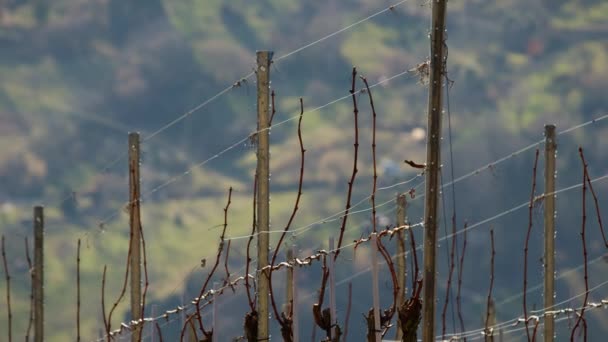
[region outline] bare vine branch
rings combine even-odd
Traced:
[[[372,221],[373,232],[377,232],[376,223],[376,208],[375,201],[377,185],[377,179],[376,152],[376,118],[377,116],[375,108],[372,94],[366,77],[360,76],[365,85],[367,94],[369,98],[370,104],[372,111],[372,149],[373,171],[373,185],[371,197],[372,207]]]
[[[28,341],[30,336],[31,328],[33,325],[33,316],[34,298],[33,294],[34,276],[32,262],[29,251],[29,244],[27,236],[24,238],[25,244],[25,251],[29,274],[30,274],[30,299],[29,316],[28,325],[26,331],[25,340]]]
[[[199,298],[202,297],[210,282],[210,281],[218,267],[224,247],[225,241],[225,236],[227,228],[227,218],[228,210],[231,203],[232,190],[234,190],[230,186],[229,190],[227,203],[224,209],[224,224],[222,232],[220,236],[220,240],[217,253],[216,258],[214,265],[211,270],[208,274],[204,283],[199,293]],[[200,312],[200,301],[196,301],[196,312],[195,314],[198,321],[199,327],[201,331],[206,338],[210,339],[213,333],[213,327],[211,331],[207,331],[204,327],[201,313]]]
[[[461,292],[464,264],[464,260],[466,252],[468,223],[465,222],[463,233],[463,242],[462,253],[460,257],[458,275],[458,281],[457,296],[456,298],[458,315],[460,324],[460,328],[462,332],[466,331],[465,328],[463,316],[462,311],[461,296]],[[464,342],[466,342],[466,337],[464,337]]]
[[[6,282],[6,298],[7,304],[8,320],[7,322],[8,326],[7,333],[8,337],[8,341],[11,342],[12,340],[12,317],[11,302],[10,281],[11,279],[8,267],[5,248],[5,237],[6,236],[2,235],[1,240],[1,246],[3,263]]]
[[[523,310],[525,322],[525,327],[527,339],[530,342],[531,339],[528,327],[529,323],[528,321],[527,306],[527,285],[528,255],[528,251],[529,241],[532,229],[533,223],[533,213],[535,200],[536,184],[537,169],[539,153],[539,149],[536,149],[535,156],[535,160],[533,169],[533,173],[532,186],[529,205],[529,213],[528,228],[525,242],[524,251],[524,265],[523,288]]]
[[[358,153],[359,142],[358,137],[358,112],[355,84],[357,73],[356,68],[353,66],[352,73],[352,80],[350,92],[353,103],[354,123],[355,132],[354,143],[354,152],[353,169],[350,180],[348,183],[348,189],[346,205],[340,229],[340,233],[337,246],[337,250],[334,256],[334,260],[336,260],[339,254],[342,243],[348,217],[351,206],[351,200],[355,178],[358,171],[357,167]]]
[[[111,330],[111,326],[112,316],[115,310],[124,297],[126,292],[130,268],[130,263],[132,255],[132,251],[133,231],[131,230],[129,242],[129,246],[127,256],[125,271],[123,283],[119,296],[114,303],[109,313],[107,320],[107,324],[106,328],[108,332]],[[104,317],[105,320],[105,314]]]
[[[145,311],[146,299],[149,286],[149,281],[147,265],[147,261],[146,244],[144,236],[143,228],[141,224],[139,224],[139,230],[142,247],[143,258],[144,276],[144,290],[142,296],[141,316],[140,319],[143,320],[145,316]],[[139,334],[138,338],[141,342],[142,338],[143,328],[139,330]]]
[[[584,169],[585,175],[586,180],[590,191],[594,200],[595,210],[596,208],[596,214],[601,234],[606,248],[608,248],[608,242],[606,238],[604,229],[601,216],[601,211],[599,206],[599,202],[594,189],[590,178],[586,161],[582,149],[579,149],[580,156],[585,167]]]
[[[485,324],[485,336],[493,336],[493,331],[489,329],[490,314],[492,297],[492,293],[494,282],[494,266],[495,254],[494,233],[493,229],[490,229],[491,247],[491,260],[490,283],[489,290],[487,298],[486,315]]]
[[[104,267],[102,277],[101,299],[102,314],[105,331],[107,339],[107,341],[111,341],[110,324],[110,320],[106,317],[105,302],[105,291],[106,277],[107,265],[104,265]]]
[[[452,283],[453,275],[455,267],[455,259],[456,241],[457,243],[456,235],[456,231],[455,214],[452,217],[452,238],[450,252],[450,266],[447,279],[445,300],[442,312],[442,339],[445,339],[446,329],[446,315],[450,297],[452,287]]]
[[[257,195],[256,197],[257,191],[257,173],[254,177],[253,194],[253,214],[252,231],[248,240],[246,251],[246,274],[249,274],[250,264],[252,260],[250,254],[250,248],[255,234],[256,228],[256,203]],[[255,312],[255,302],[256,298],[251,295],[251,287],[247,276],[245,280],[247,293],[248,301],[251,313]]]
[[[271,267],[268,273],[271,303],[275,314],[275,318],[281,326],[282,335],[285,341],[291,341],[293,337],[292,317],[293,311],[293,305],[290,306],[290,311],[286,316],[278,311],[274,294],[272,282],[272,272],[282,243],[286,235],[289,230],[298,210],[302,192],[304,174],[305,156],[305,151],[302,138],[301,126],[304,112],[303,99],[300,97],[300,113],[297,131],[300,149],[300,168],[298,186],[298,191],[292,213],[278,241],[272,257],[270,265]],[[273,93],[273,102],[274,100],[274,91]]]
[[[574,341],[574,336],[582,320],[584,320],[585,308],[587,304],[589,292],[588,275],[588,256],[586,242],[586,197],[588,176],[588,166],[585,160],[582,147],[579,147],[579,154],[583,165],[582,210],[581,236],[583,257],[584,261],[584,274],[585,294],[581,311],[571,333],[571,341]],[[584,323],[583,328],[584,341],[586,342],[587,334],[587,327]]]

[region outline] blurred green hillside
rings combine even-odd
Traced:
[[[293,209],[299,173],[297,120],[283,121],[298,116],[300,96],[307,110],[324,107],[304,114],[302,134],[306,151],[304,195],[294,227],[310,227],[292,239],[302,256],[326,246],[326,238],[336,233],[339,221],[306,226],[342,210],[352,166],[353,114],[350,97],[325,107],[329,102],[349,94],[352,65],[373,84],[383,82],[372,90],[378,114],[378,141],[379,187],[388,186],[412,178],[417,172],[403,164],[403,159],[425,160],[427,87],[413,69],[428,58],[430,5],[424,0],[410,0],[300,51],[291,52],[388,7],[398,1],[191,0],[0,0],[0,232],[6,235],[13,286],[14,333],[21,338],[28,321],[29,277],[22,238],[31,234],[31,206],[44,203],[47,217],[47,342],[74,340],[76,243],[82,238],[83,340],[95,339],[102,327],[100,299],[102,266],[109,265],[106,307],[120,294],[128,241],[127,218],[122,209],[127,199],[127,131],[142,132],[143,219],[150,267],[149,301],[159,312],[196,295],[206,270],[200,268],[200,260],[214,258],[228,187],[235,189],[229,220],[228,236],[249,235],[255,153],[250,142],[235,144],[256,129],[255,77],[243,78],[255,69],[255,50],[274,50],[276,60],[271,71],[278,127],[272,129],[272,228],[282,229]],[[456,177],[540,139],[546,123],[555,123],[559,131],[608,113],[608,4],[602,0],[552,1],[505,0],[494,2],[467,0],[448,3],[449,99]],[[478,221],[529,199],[533,154],[527,153],[457,186],[458,224]],[[608,124],[599,123],[565,136],[559,141],[558,188],[581,182],[581,172],[576,147],[584,146],[593,178],[607,173]],[[526,212],[492,223],[498,238],[496,303],[521,291],[521,264]],[[465,272],[467,327],[480,327],[487,286],[487,231],[473,232],[470,262]],[[578,193],[559,197],[558,269],[579,265],[582,259],[577,229],[580,225],[580,199]],[[359,94],[361,151],[354,200],[355,204],[372,191],[371,116],[367,95]],[[379,212],[392,223],[394,194],[417,185],[417,181],[385,190],[378,194]],[[370,212],[354,214],[348,223],[347,242],[369,232]],[[559,281],[558,299],[581,293],[579,272]],[[235,240],[230,258],[234,274],[243,266],[245,239]],[[596,313],[589,322],[594,336],[608,333],[608,315]],[[542,214],[535,214],[534,258],[542,257]],[[498,308],[499,321],[522,314],[519,300]],[[317,270],[315,275],[302,280],[303,292],[312,293],[318,287]],[[361,265],[345,258],[339,276],[346,277]],[[416,223],[423,215],[420,200],[409,208],[409,219]],[[234,307],[226,324],[241,326],[243,311]],[[606,211],[608,185],[597,182],[600,203]],[[450,164],[446,133],[443,177],[449,177]],[[126,305],[121,305],[112,327],[128,317]],[[535,262],[531,282],[542,282],[540,263]],[[593,243],[589,250],[594,258],[605,253],[601,244]],[[370,304],[363,300],[352,308],[355,314],[366,312]],[[173,124],[175,120],[212,97],[212,101]],[[445,244],[441,243],[441,272],[445,271]],[[6,326],[6,312],[0,308],[0,331]],[[590,227],[590,241],[599,241],[598,229]],[[543,307],[539,291],[530,303]],[[216,99],[212,96],[232,85],[231,89]],[[599,275],[606,270],[596,263],[593,269]],[[232,144],[234,148],[206,162]],[[351,336],[361,331],[356,323]],[[446,216],[453,210],[448,200]],[[370,207],[366,200],[357,209]],[[598,275],[593,284],[605,281]],[[177,331],[173,324],[166,331]]]

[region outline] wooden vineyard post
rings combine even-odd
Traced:
[[[259,291],[257,307],[258,317],[258,341],[267,341],[269,338],[269,276],[270,272],[266,268],[269,263],[268,259],[269,249],[269,238],[268,234],[269,228],[269,160],[270,156],[269,149],[269,77],[272,52],[268,51],[257,51],[257,112],[258,116],[257,149],[257,205],[257,223],[258,231],[257,239],[258,243],[257,256],[257,264],[258,270],[257,275],[258,293]]]
[[[554,297],[555,289],[554,285],[555,275],[555,253],[554,249],[555,245],[555,198],[556,158],[556,151],[557,145],[555,131],[555,125],[545,125],[545,182],[544,215],[544,278],[544,307],[548,309],[553,308],[554,304]],[[545,318],[544,323],[544,342],[552,342],[554,339],[554,318],[552,314],[548,314]]]
[[[34,311],[34,342],[44,342],[44,209],[41,205],[34,207],[34,254],[33,283]]]
[[[436,254],[438,219],[439,179],[440,163],[441,124],[442,102],[442,89],[445,73],[445,21],[447,6],[447,0],[432,1],[432,18],[430,34],[431,41],[428,114],[427,142],[425,202],[424,227],[424,237],[423,310],[423,317],[422,338],[423,342],[435,342],[435,310],[436,288]]]
[[[131,258],[130,261],[131,275],[130,282],[131,312],[132,320],[136,321],[142,318],[142,310],[141,303],[142,299],[141,286],[141,233],[140,198],[140,171],[139,167],[140,161],[140,140],[139,133],[129,133],[128,141],[129,169],[129,199]],[[134,342],[138,341],[143,324],[136,325],[130,339]]]

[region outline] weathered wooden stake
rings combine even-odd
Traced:
[[[298,275],[298,267],[291,268],[292,280],[291,284],[292,288],[292,300],[291,302],[293,307],[292,310],[293,316],[292,314],[293,342],[299,342],[299,327],[298,316],[299,318],[298,311],[298,281],[297,283]],[[292,255],[292,259],[296,257],[295,251],[295,247],[293,245],[291,249]]]
[[[44,208],[41,206],[36,206],[33,213],[34,223],[34,262],[33,275],[34,315],[34,342],[43,342],[44,338]]]
[[[426,173],[425,204],[424,231],[424,241],[423,328],[423,342],[431,342],[435,340],[435,309],[436,287],[436,254],[438,219],[439,179],[440,163],[441,122],[442,104],[442,86],[444,81],[446,60],[444,55],[445,41],[445,21],[447,6],[447,0],[434,0],[432,4],[432,20],[430,33],[431,41],[428,114]]]
[[[220,288],[220,283],[216,282],[214,282],[213,287],[214,291],[216,291],[213,296],[212,311],[212,342],[218,342],[219,340],[218,318],[218,310],[219,306],[218,301],[220,297],[219,295],[219,291],[216,290]]]
[[[291,310],[292,312],[293,304],[293,298],[294,294],[293,290],[294,284],[293,271],[294,267],[291,267],[286,269],[286,295],[285,304],[283,308],[283,311],[287,316]],[[292,247],[287,250],[287,260],[289,261],[293,260],[294,256],[294,251]]]
[[[406,296],[406,251],[405,247],[406,243],[406,235],[404,230],[400,230],[397,235],[397,255],[396,259],[397,267],[397,278],[399,289],[397,296],[397,306],[399,307],[404,304]],[[401,194],[397,196],[397,227],[403,227],[406,223],[406,194]],[[400,322],[398,317],[398,322],[396,330],[396,340],[401,341],[402,337],[402,331],[400,328]]]
[[[129,198],[130,230],[131,256],[130,264],[131,272],[130,284],[131,306],[131,314],[132,320],[138,320],[142,318],[142,310],[141,303],[142,299],[141,284],[141,238],[140,231],[141,227],[140,204],[140,138],[139,133],[129,133],[128,143],[129,154]],[[138,324],[131,335],[131,340],[134,342],[138,341],[143,324]]]
[[[379,291],[379,283],[378,285],[379,277],[378,250],[377,241],[377,234],[372,232],[371,241],[371,250],[372,272],[373,311],[374,317],[375,342],[381,342],[380,308]]]
[[[268,266],[269,240],[268,232],[269,228],[269,160],[270,156],[269,149],[269,84],[270,66],[273,52],[268,51],[257,51],[257,109],[258,113],[257,152],[257,198],[258,256],[257,264],[258,270],[257,274],[258,294],[258,341],[269,341],[269,270],[260,271]]]
[[[554,285],[555,263],[555,198],[556,158],[556,151],[557,145],[555,131],[555,125],[545,125],[545,187],[544,210],[544,272],[544,308],[552,308],[554,304],[554,297],[555,289]],[[544,326],[544,342],[552,342],[554,339],[554,319],[553,315],[549,314],[545,317]]]

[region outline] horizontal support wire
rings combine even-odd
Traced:
[[[196,169],[201,167],[225,154],[230,151],[248,141],[252,135],[259,134],[267,129],[262,129],[251,133],[237,141],[210,157],[194,165],[177,175],[170,178],[158,186],[142,194],[138,200],[141,201],[153,194],[165,188],[191,173]],[[118,216],[122,212],[122,208],[131,204],[130,202],[126,202],[120,209],[114,211],[98,221],[99,228],[105,227],[108,222]],[[350,98],[350,93],[348,96],[344,96],[320,106],[304,112],[304,114],[309,114],[318,111],[343,100]],[[373,85],[369,85],[372,88],[388,82],[391,80],[412,73],[408,70],[407,70],[382,80]],[[274,127],[282,125],[299,117],[299,115],[297,115],[282,121],[268,128],[269,130]],[[363,90],[358,90],[355,94],[360,92]],[[82,235],[88,235],[88,231]]]
[[[293,260],[281,262],[274,266],[272,270],[278,270],[283,268],[307,266],[311,264],[314,260],[318,260],[324,255],[334,253],[340,250],[370,241],[370,237],[366,237],[349,244],[343,246],[338,249],[329,250],[321,250],[316,253],[304,258],[296,258]],[[529,205],[528,201],[524,206],[520,205],[504,211],[487,219],[478,222],[469,226],[466,230],[469,230],[496,219],[523,207]],[[412,225],[406,225],[383,230],[378,233],[379,238],[386,235],[392,235],[400,231],[423,226],[423,221]],[[358,277],[365,273],[369,272],[368,268],[336,283],[336,287],[346,283],[354,278]],[[167,312],[171,314],[177,310],[182,311],[186,307],[178,307],[178,309],[170,310],[155,318],[147,318],[143,320],[147,322],[162,318],[165,318]],[[566,192],[581,186],[582,183],[561,189],[546,195],[551,195]],[[216,290],[210,290],[197,299],[202,300],[215,292],[232,286],[228,285]],[[608,174],[591,180],[592,184],[608,178]],[[456,234],[451,234],[440,239],[440,242],[453,236]],[[244,280],[244,275],[236,279]],[[457,234],[464,233],[464,229]],[[195,304],[196,297],[191,304]],[[417,250],[423,247],[418,245]],[[256,270],[257,273],[263,270]],[[409,251],[404,254],[409,254]],[[248,276],[253,277],[253,275]],[[235,286],[236,284],[231,285]]]
[[[226,289],[234,287],[240,282],[244,280],[244,276],[240,276],[227,285],[217,289],[213,289],[208,291],[203,295],[192,300],[190,304],[166,311],[161,315],[127,323],[121,323],[120,331],[128,328],[130,329],[144,322],[153,322],[163,318],[166,319],[170,316],[178,313],[216,293],[222,294]],[[369,237],[359,239],[338,249],[330,250],[320,250],[315,253],[304,258],[298,258],[291,260],[278,263],[272,269],[277,270],[284,268],[309,266],[316,260],[320,260],[323,256],[328,255],[347,248],[356,246],[370,241],[371,234]],[[472,229],[529,205],[529,201],[526,204],[517,206],[467,227],[466,230]],[[379,232],[379,237],[387,235],[391,236],[395,233],[416,227],[423,227],[423,221],[412,225],[406,225],[384,230]],[[336,287],[342,285],[370,271],[369,268],[359,272],[336,283]],[[545,195],[545,196],[563,193],[582,186],[582,183],[567,187]],[[590,181],[594,183],[608,178],[607,174]],[[541,314],[535,316],[542,316],[546,315],[548,311],[536,311]],[[453,236],[452,234],[439,239],[440,242]],[[515,319],[502,324],[506,325],[516,323]],[[456,235],[463,233],[466,229],[462,229]],[[606,305],[608,302],[602,301],[600,305]],[[594,303],[590,303],[591,307],[599,304]],[[555,279],[560,279],[563,275],[561,275]],[[561,312],[566,309],[555,310]],[[423,247],[418,245],[417,250]],[[254,274],[248,277],[255,278]],[[405,256],[410,252],[404,252]],[[256,270],[256,273],[264,270]],[[564,274],[571,271],[567,271],[560,274]],[[394,255],[393,258],[397,257],[399,255]],[[601,285],[608,284],[608,281]],[[578,295],[572,298],[580,297]],[[207,306],[210,302],[205,303]],[[312,292],[309,296],[313,296]]]
[[[505,161],[539,144],[535,143],[510,154],[469,173],[464,176],[457,178],[454,182],[462,181],[466,178],[470,177],[490,168],[490,165],[495,165]],[[529,201],[526,202],[469,226],[466,229],[467,231],[502,217],[529,205]],[[564,134],[608,118],[608,114],[600,117],[572,127],[557,134]],[[579,183],[556,191],[551,193],[543,194],[536,197],[534,201],[538,201],[547,196],[554,195],[580,187],[583,183]],[[296,264],[299,266],[310,264],[313,260],[317,260],[321,255],[329,253],[327,251],[319,251],[319,252],[306,258],[302,259]],[[347,282],[368,272],[368,268],[336,283],[339,286]],[[381,189],[388,189],[411,182],[420,176],[420,174],[406,181],[393,184]],[[455,234],[451,234],[439,239],[439,242],[465,232],[464,228]],[[318,223],[326,222],[326,219],[308,225],[296,228],[300,230],[308,229]],[[287,262],[283,262],[276,265],[277,269],[295,266]],[[411,228],[424,225],[421,222],[416,224],[407,226],[394,228],[399,229]],[[608,178],[608,174],[591,180],[592,183],[600,181]],[[344,249],[358,244],[357,241],[339,248]],[[368,208],[363,210],[352,212],[348,215],[358,212],[368,211],[372,209]],[[379,205],[381,206],[387,204],[395,200],[390,200]],[[230,239],[240,239],[245,237],[235,237]],[[358,203],[359,204],[366,200],[369,196]],[[443,185],[448,187],[452,182]],[[334,214],[328,218],[335,218]],[[536,288],[532,288],[527,291],[532,291]],[[424,196],[416,196],[416,199]],[[422,248],[419,245],[417,249]],[[328,251],[331,253],[337,251]],[[409,254],[409,251],[404,254]]]
[[[162,184],[143,194],[140,198],[141,201],[152,194],[164,188],[177,181],[183,177],[190,174],[194,170],[199,168],[249,140],[250,136],[257,134],[265,130],[265,129],[253,132],[245,137],[234,143],[213,156],[198,163],[180,174],[173,177]],[[533,143],[472,171],[451,181],[444,184],[442,189],[462,181],[478,174],[510,159],[543,143],[544,139]],[[557,135],[562,135],[598,122],[608,118],[607,114],[558,132]],[[315,112],[343,100],[351,97],[351,95],[347,95],[310,110],[304,112],[304,114]],[[372,88],[409,73],[409,70],[404,72],[399,73],[370,86]],[[100,225],[104,225],[110,220],[119,215],[121,211],[118,210],[98,221]],[[269,129],[299,118],[299,114],[280,122],[268,128]],[[414,190],[418,190],[425,182],[421,182]],[[420,198],[424,197],[424,193],[415,197]],[[128,201],[125,205],[130,205]],[[358,90],[355,94],[362,91]],[[365,201],[368,197],[361,201]]]
[[[468,226],[466,229],[462,229],[455,234],[450,234],[438,239],[438,242],[441,242],[445,240],[461,234],[465,232],[473,229],[507,215],[516,211],[523,208],[528,207],[529,203],[529,199],[528,201],[524,203],[511,208],[504,211],[493,216]],[[352,275],[336,283],[336,287],[342,285],[353,279],[358,277],[372,270],[369,267]],[[538,196],[535,200],[540,200],[542,197],[561,193],[569,191],[581,187],[582,183],[574,185],[558,190],[554,192]],[[604,180],[608,178],[608,174],[601,176],[590,181],[593,183],[598,182]],[[416,248],[419,250],[422,248],[422,244]],[[409,252],[406,252],[405,255],[409,255]]]
[[[233,89],[239,84],[255,75],[255,70],[238,79],[233,83],[189,110],[163,125],[151,133],[142,138],[142,143],[147,142],[178,123],[197,112],[221,97]],[[393,10],[397,7],[409,1],[410,0],[401,0],[368,16],[320,38],[284,54],[272,61],[276,63],[322,42],[328,39],[347,31],[380,15]],[[128,152],[123,152],[102,167],[98,169],[97,174],[100,174],[99,170],[106,170],[114,166],[128,155]],[[59,206],[73,196],[66,196],[59,201],[55,206]]]
[[[576,311],[580,311],[584,307],[580,307],[575,309],[567,307],[563,308],[557,308],[560,306],[580,297],[584,296],[587,291],[580,292],[582,293],[577,294],[550,307],[530,311],[531,314],[527,320],[539,320],[544,318],[549,315],[558,316],[567,313],[573,313]],[[483,335],[486,330],[485,326],[484,328],[480,328],[466,331],[461,333],[447,334],[446,335],[448,341],[460,340],[478,335]],[[498,330],[510,326],[516,326],[524,322],[524,316],[518,316],[516,317],[488,327],[488,330],[496,332]],[[608,281],[605,281],[589,289],[589,293],[605,286],[608,285]],[[597,307],[599,303],[588,302],[584,309],[591,307]],[[602,299],[599,306],[608,306],[608,299]]]

